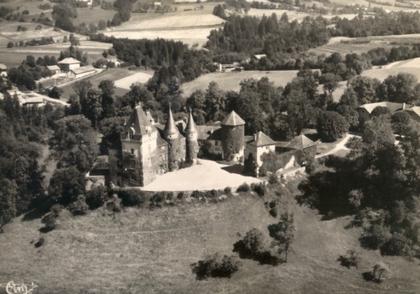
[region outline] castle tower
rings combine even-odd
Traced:
[[[168,143],[168,167],[170,172],[179,168],[181,162],[184,161],[185,155],[185,139],[180,133],[175,123],[171,109],[170,105],[168,112],[168,117],[163,134],[164,138]]]
[[[159,132],[152,124],[140,105],[137,105],[124,127],[124,131],[121,136],[122,155],[123,167],[123,177],[126,184],[134,186],[144,186],[151,182],[155,179],[157,172],[157,166],[159,166],[160,162],[158,151],[158,140]]]
[[[225,119],[222,123],[222,137],[223,159],[225,160],[230,161],[243,162],[245,144],[244,141],[245,134],[244,130],[245,122],[235,111],[232,111]]]
[[[186,161],[189,163],[196,163],[197,159],[197,155],[199,150],[198,141],[198,133],[197,128],[192,115],[192,114],[190,109],[187,125],[185,130],[186,140]]]

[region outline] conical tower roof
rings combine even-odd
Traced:
[[[259,131],[259,132],[255,134],[254,141],[256,146],[258,147],[271,145],[275,145],[277,143],[274,141],[267,135],[261,131]]]
[[[171,109],[171,106],[169,106],[168,114],[168,118],[165,126],[164,133],[165,137],[168,138],[177,138],[179,135],[179,131],[175,123]]]
[[[231,112],[225,119],[222,123],[222,125],[229,126],[236,126],[245,125],[245,121],[234,111],[231,111]]]
[[[198,133],[196,125],[193,118],[191,110],[190,109],[187,125],[185,131],[186,134]]]

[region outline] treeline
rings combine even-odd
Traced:
[[[212,31],[206,47],[214,53],[214,60],[221,62],[245,61],[247,57],[257,53],[266,53],[267,58],[249,63],[245,63],[246,69],[258,69],[262,70],[279,69],[290,69],[313,68],[318,67],[324,60],[313,55],[305,53],[307,50],[327,43],[331,36],[363,37],[375,35],[407,34],[420,32],[420,14],[405,12],[386,13],[378,10],[376,17],[365,17],[361,14],[353,20],[337,18],[327,20],[321,17],[315,18],[306,17],[300,24],[296,21],[290,22],[284,13],[279,20],[275,14],[269,17],[264,16],[263,18],[230,16],[222,29]],[[418,46],[402,46],[391,51],[378,49],[370,51],[365,58],[373,64],[383,64],[387,60],[399,60],[418,56]],[[219,8],[216,12],[220,14],[222,12]]]
[[[224,23],[223,29],[213,30],[210,35],[206,47],[211,50],[216,54],[238,53],[252,54],[264,52],[271,58],[279,54],[287,52],[289,53],[302,52],[310,48],[318,46],[327,42],[330,36],[328,32],[326,20],[321,18],[305,18],[301,23],[295,22],[289,22],[287,15],[285,14],[278,20],[276,13],[269,17],[263,16],[262,18],[250,17],[231,16],[228,21]]]
[[[47,131],[52,123],[60,113],[47,106],[44,108],[36,108],[20,107],[18,101],[12,97],[6,96],[0,103],[0,140],[2,143],[0,147],[0,227],[14,217],[41,203],[44,198],[44,192],[42,170],[38,162],[41,153],[40,146],[45,143]]]
[[[362,37],[373,36],[412,34],[420,32],[420,14],[417,12],[396,12],[386,13],[385,11],[377,10],[375,16],[371,17],[366,17],[361,14],[353,19],[339,18],[335,19],[335,27],[330,30],[332,36]]]
[[[37,61],[33,56],[29,55],[18,67],[14,68],[10,68],[8,71],[8,77],[12,83],[16,84],[19,88],[23,88],[28,90],[32,90],[36,89],[36,81],[41,78],[51,76],[52,74],[45,65],[50,65],[52,61],[55,61],[55,58],[52,59],[48,57],[44,58],[39,57]]]

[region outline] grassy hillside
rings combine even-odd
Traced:
[[[266,231],[266,226],[275,222],[264,207],[262,199],[256,196],[238,196],[216,204],[196,204],[151,210],[147,209],[129,209],[119,214],[113,215],[102,210],[95,211],[86,216],[74,218],[64,214],[60,217],[60,228],[45,235],[46,243],[37,250],[30,242],[39,238],[40,220],[24,221],[17,219],[5,227],[5,232],[0,235],[0,279],[5,281],[18,278],[27,281],[35,281],[39,286],[38,293],[312,293],[418,293],[420,285],[414,273],[419,271],[418,262],[409,262],[401,258],[381,258],[377,252],[361,250],[357,240],[358,230],[344,229],[350,219],[343,218],[324,222],[314,211],[295,205],[292,198],[282,200],[283,209],[290,202],[289,210],[294,212],[297,231],[288,263],[279,266],[261,265],[251,260],[242,260],[242,268],[229,279],[212,279],[205,281],[197,281],[191,272],[190,264],[214,252],[231,254],[232,244],[244,233],[254,227]],[[365,282],[361,277],[361,273],[367,270],[379,259],[392,264],[393,278],[381,285]],[[340,266],[335,260],[348,249],[356,249],[361,251],[363,260],[358,270],[349,270]]]
[[[183,84],[181,88],[183,92],[183,97],[188,97],[196,90],[204,90],[208,88],[209,83],[213,81],[217,83],[225,92],[230,90],[237,91],[240,89],[240,82],[246,79],[261,79],[262,77],[266,77],[273,82],[275,86],[284,86],[294,78],[295,78],[298,71],[296,70],[286,70],[284,71],[250,71],[217,73],[213,73],[205,74],[192,81]]]

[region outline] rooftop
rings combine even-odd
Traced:
[[[398,103],[386,101],[381,101],[383,102],[368,103],[360,106],[360,108],[365,109],[369,114],[372,113],[373,110],[378,107],[384,107],[388,108],[391,112],[392,113],[397,111],[403,109],[403,103]]]
[[[59,64],[80,64],[80,61],[72,57],[69,57],[65,58],[62,60],[57,63]]]
[[[77,75],[78,74],[82,74],[84,73],[96,71],[97,70],[93,67],[89,65],[88,66],[84,66],[76,69],[73,69],[70,71]]]
[[[273,140],[267,135],[261,131],[258,131],[254,136],[251,142],[248,143],[253,144],[254,144],[258,147],[274,145],[278,143]]]
[[[232,111],[225,119],[222,123],[222,125],[229,126],[236,126],[245,125],[245,121],[234,111]]]
[[[316,143],[304,135],[302,134],[300,135],[295,137],[287,144],[283,147],[297,150],[302,150],[310,147],[316,145]]]

